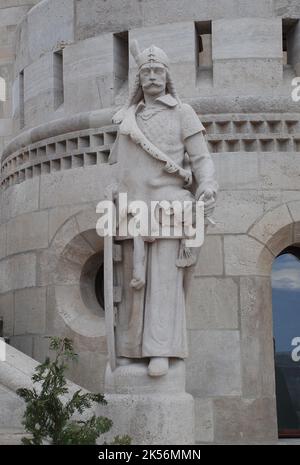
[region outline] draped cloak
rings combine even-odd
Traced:
[[[180,239],[158,239],[151,243],[145,243],[146,257],[146,284],[140,291],[130,287],[133,267],[133,239],[122,240],[123,258],[119,274],[122,280],[122,297],[116,317],[116,356],[135,358],[156,356],[186,358],[188,354],[186,328],[185,302],[183,280],[184,269],[176,266],[180,243]],[[181,167],[186,167],[185,140],[200,132],[202,136],[201,145],[197,154],[189,154],[189,165],[197,184],[201,188],[215,187],[214,168],[203,134],[205,130],[194,110],[188,104],[181,104],[169,94],[156,99],[156,106],[148,109],[142,100],[134,109],[137,124],[147,139]],[[124,129],[127,123],[126,114],[110,156],[110,163],[118,163],[118,189],[120,193],[127,193],[129,202],[136,200],[142,200],[149,204],[150,201],[194,200],[190,191],[184,188],[184,180],[176,174],[165,172],[163,163],[155,159],[131,139]]]

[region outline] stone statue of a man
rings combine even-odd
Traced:
[[[127,105],[115,115],[114,121],[120,124],[118,135],[110,157],[110,163],[118,163],[118,191],[128,195],[128,202],[135,200],[142,200],[148,203],[152,201],[197,200],[201,198],[204,202],[206,216],[210,216],[215,204],[217,188],[213,163],[204,136],[205,129],[191,106],[183,103],[178,98],[170,72],[168,58],[164,51],[154,46],[140,52],[135,43],[131,49],[138,66],[138,72],[134,88]],[[188,354],[186,328],[185,304],[183,280],[185,267],[195,263],[185,252],[184,239],[143,237],[135,240],[129,238],[122,242],[123,252],[123,294],[116,318],[116,352],[119,364],[126,364],[137,358],[145,358],[148,364],[148,375],[153,376],[161,376],[168,372],[169,358],[186,358]],[[191,173],[196,184],[195,195],[185,186],[191,182]],[[190,171],[186,168],[186,153],[188,156]]]

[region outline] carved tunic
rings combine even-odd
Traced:
[[[155,107],[147,109],[142,101],[138,104],[135,111],[137,124],[148,140],[181,167],[191,169],[198,184],[202,183],[204,169],[205,171],[205,183],[211,185],[214,181],[214,172],[213,165],[203,134],[202,138],[202,145],[199,149],[199,155],[189,155],[189,161],[185,156],[185,139],[197,133],[202,133],[205,129],[193,109],[187,104],[180,104],[169,94],[168,94],[157,99]],[[119,184],[122,192],[127,192],[129,201],[138,199],[147,202],[151,200],[193,200],[190,192],[184,188],[184,180],[178,176],[165,171],[163,163],[158,162],[143,150],[127,135],[123,134],[123,126],[126,120],[121,125],[117,140],[112,150],[110,163],[119,162]]]

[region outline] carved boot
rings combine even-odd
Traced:
[[[166,375],[168,371],[169,365],[169,361],[168,357],[152,357],[150,361],[148,367],[148,372],[149,376],[159,376]]]

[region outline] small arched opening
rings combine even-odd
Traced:
[[[52,277],[55,296],[55,306],[52,311],[63,319],[65,324],[78,336],[87,338],[88,344],[91,338],[105,338],[104,301],[103,241],[97,234],[95,227],[97,218],[95,211],[87,210],[77,213],[76,217],[70,217],[57,232],[52,241],[49,254],[53,263],[53,272]]]

